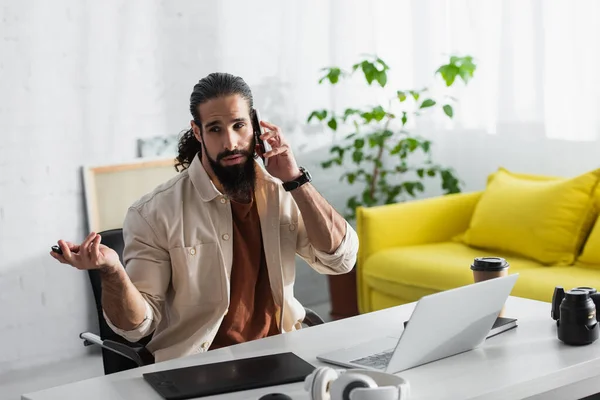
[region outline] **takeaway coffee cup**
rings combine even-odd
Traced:
[[[498,257],[479,257],[474,259],[471,269],[473,272],[474,283],[500,277],[507,276],[508,274],[509,263],[505,259]],[[499,314],[501,318],[504,314],[504,307]]]

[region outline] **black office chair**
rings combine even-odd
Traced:
[[[106,375],[154,363],[154,357],[145,347],[152,337],[151,334],[134,343],[128,341],[113,331],[104,320],[101,299],[101,279],[98,270],[88,270],[89,276],[95,300],[100,330],[99,336],[90,332],[81,333],[80,338],[84,340],[84,345],[101,345],[104,370]],[[124,265],[122,257],[124,246],[122,229],[114,229],[100,232],[102,243],[116,251],[123,265]],[[324,320],[314,311],[305,307],[306,316],[303,322],[306,326],[313,326],[323,324]]]

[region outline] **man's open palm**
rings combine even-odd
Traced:
[[[80,270],[101,269],[110,269],[119,266],[120,262],[118,254],[112,249],[104,245],[100,244],[101,240],[101,236],[92,231],[80,245],[75,244],[61,240],[57,242],[63,253],[62,255],[51,251],[52,257],[65,264],[68,264]]]

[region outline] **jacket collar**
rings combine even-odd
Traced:
[[[202,201],[209,202],[222,195],[222,194],[216,187],[210,178],[203,165],[198,155],[196,155],[188,168],[188,173],[192,182]],[[278,183],[278,180],[266,172],[257,161],[255,161],[256,181],[256,191],[260,190],[265,184],[270,186]]]

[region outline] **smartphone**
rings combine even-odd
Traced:
[[[261,150],[263,154],[272,150],[272,148],[269,143],[262,140],[260,136],[264,134],[264,128],[260,125],[259,121],[261,120],[259,111],[257,109],[253,109],[253,114],[254,122],[253,120],[254,132],[257,144],[259,145]],[[265,167],[268,165],[268,159],[263,159]]]
[[[51,250],[54,252],[62,255],[63,253],[62,249],[57,245],[55,245],[51,247]]]

